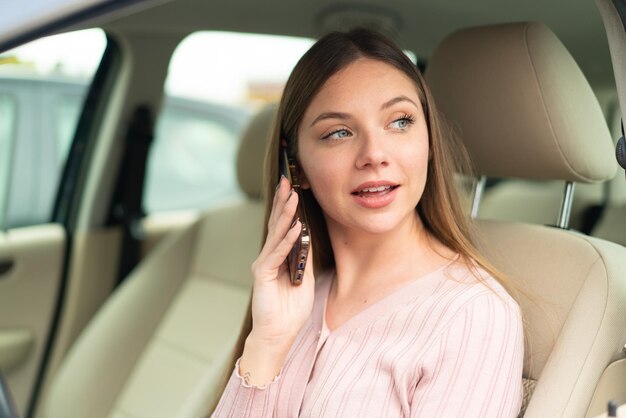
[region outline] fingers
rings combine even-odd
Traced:
[[[268,234],[266,238],[266,246],[273,248],[282,240],[292,226],[293,220],[296,213],[298,202],[298,194],[291,189],[281,184],[277,193],[277,197],[268,223]]]
[[[268,255],[274,252],[284,239],[294,225],[293,224],[294,217],[296,213],[298,202],[298,194],[291,189],[289,181],[281,175],[273,201],[272,211],[268,220],[268,232],[265,243],[260,255]],[[296,240],[288,240],[293,244]]]
[[[272,229],[272,228],[275,223],[277,218],[280,214],[284,205],[288,199],[290,190],[291,190],[289,181],[282,174],[280,179],[275,192],[272,205],[272,210],[269,217],[268,222],[268,229]]]
[[[275,190],[274,197],[273,195],[272,209],[268,223],[272,223],[271,222],[275,213],[275,210],[278,199],[278,196],[284,183],[285,177],[284,175],[281,175],[278,183]]]
[[[298,219],[295,223],[288,225],[287,231],[281,236],[274,234],[274,237],[266,242],[257,259],[253,264],[253,272],[257,278],[265,277],[268,280],[278,277],[281,268],[286,268],[285,261],[301,232],[302,224]]]
[[[299,238],[302,226],[301,220],[297,220],[287,231],[283,238],[278,242],[273,250],[268,253],[268,262],[272,265],[279,267],[283,264],[294,245]]]

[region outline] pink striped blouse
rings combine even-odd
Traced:
[[[481,271],[485,281],[479,282],[461,262],[453,262],[406,285],[365,309],[332,331],[328,330],[325,323],[325,306],[332,279],[331,275],[316,278],[315,301],[311,317],[301,330],[289,353],[279,376],[264,388],[246,386],[235,368],[213,417],[499,417],[517,417],[522,401],[523,329],[519,307],[497,281]]]

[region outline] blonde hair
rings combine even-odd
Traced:
[[[474,242],[472,225],[462,204],[454,179],[455,172],[471,174],[468,155],[457,138],[443,123],[437,112],[433,98],[418,68],[394,43],[376,32],[366,29],[356,29],[346,33],[333,32],[320,39],[304,54],[295,67],[286,84],[277,113],[265,158],[265,195],[266,203],[264,236],[267,236],[267,226],[279,173],[279,148],[281,140],[287,141],[289,154],[298,157],[297,131],[307,108],[317,93],[329,78],[358,59],[365,58],[379,60],[394,67],[408,76],[415,84],[428,126],[430,154],[425,189],[416,209],[427,231],[435,238],[459,255],[459,261],[465,263],[478,279],[482,280],[475,268],[480,267],[497,280],[509,291],[514,289],[513,284],[480,254]],[[334,267],[334,257],[323,213],[312,192],[305,189],[304,201],[314,250],[313,266],[316,274]],[[234,349],[230,371],[242,353],[245,341],[252,328],[251,310],[249,305],[240,336]],[[228,375],[222,384],[219,393],[224,389]]]

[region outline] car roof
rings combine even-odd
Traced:
[[[9,13],[0,13],[0,26],[5,28],[0,35],[0,46],[16,46],[8,43],[10,39],[29,39],[27,29],[48,20],[52,31],[98,26],[111,30],[185,35],[198,30],[215,30],[299,36],[315,38],[329,30],[344,28],[359,22],[391,31],[404,48],[411,50],[419,57],[427,58],[442,39],[457,29],[470,26],[517,21],[540,21],[550,27],[568,48],[594,87],[612,87],[614,82],[606,36],[595,2],[587,0],[564,0],[513,2],[504,2],[496,0],[482,0],[471,2],[452,0],[409,1],[405,0],[371,0],[367,2],[338,3],[325,0],[296,1],[280,0],[230,0],[226,2],[215,2],[203,0],[153,0],[149,1],[109,0],[38,0],[29,5],[29,9],[38,10],[38,14],[29,17],[18,7],[11,8]],[[54,11],[53,4],[58,9],[62,3],[65,21],[60,11]]]
[[[114,4],[118,6],[125,2],[118,0],[30,0],[26,2],[10,0],[2,3],[0,11],[0,50],[4,50],[20,43],[29,41],[43,34],[48,34],[56,28],[62,27],[69,23],[68,18],[83,20],[86,15]]]

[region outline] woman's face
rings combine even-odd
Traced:
[[[303,188],[310,187],[324,212],[329,228],[349,228],[374,233],[386,233],[414,221],[417,215],[415,210],[425,187],[429,150],[428,129],[415,84],[410,78],[396,68],[378,60],[361,58],[328,79],[311,103],[304,115],[298,131],[299,160],[303,171]]]

